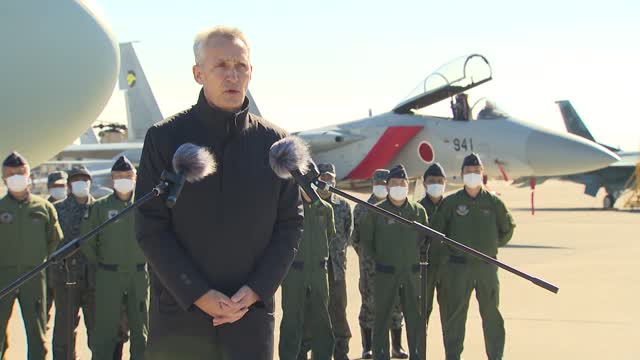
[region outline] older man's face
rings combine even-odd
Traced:
[[[251,77],[252,69],[250,62],[248,49],[240,39],[227,39],[223,37],[217,37],[210,40],[204,49],[201,64],[194,65],[193,70],[195,80],[203,86],[205,96],[209,104],[226,111],[238,111],[242,106]]]

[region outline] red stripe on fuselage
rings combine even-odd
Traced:
[[[389,163],[408,142],[424,128],[421,126],[397,126],[393,127],[388,127],[381,137],[364,158],[351,172],[346,179],[369,179],[376,169],[385,168]]]

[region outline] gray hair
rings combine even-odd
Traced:
[[[196,64],[200,65],[202,63],[204,50],[208,44],[213,38],[220,37],[230,40],[240,39],[245,45],[250,55],[250,46],[243,32],[237,28],[224,26],[215,26],[215,27],[206,29],[198,33],[194,38],[193,51]]]

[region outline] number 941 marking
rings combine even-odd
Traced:
[[[454,138],[453,142],[454,150],[459,152],[460,151],[474,151],[472,138]]]

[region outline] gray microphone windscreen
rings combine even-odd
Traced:
[[[184,143],[175,152],[172,161],[175,173],[184,175],[186,181],[192,183],[197,182],[214,173],[215,173],[217,165],[213,155],[209,150],[203,147],[195,145],[191,143]]]
[[[270,165],[274,172],[279,178],[286,179],[291,178],[290,172],[296,170],[305,173],[307,168],[307,165],[311,159],[308,146],[301,138],[294,136],[288,136],[272,144],[271,149],[270,148],[269,159]]]

